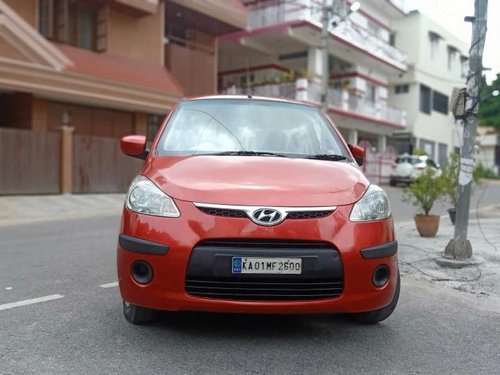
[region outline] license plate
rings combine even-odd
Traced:
[[[254,257],[232,257],[232,273],[235,274],[302,274],[302,258],[282,258]]]

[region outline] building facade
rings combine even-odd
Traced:
[[[76,134],[81,134],[117,137],[134,132],[145,134],[151,115],[164,115],[183,94],[183,89],[164,66],[163,40],[164,16],[164,4],[157,0],[128,1],[124,0],[100,1],[45,0],[0,0],[0,7],[0,127],[50,131],[59,128],[64,121],[74,127]]]
[[[246,29],[248,18],[248,12],[245,6],[238,0],[211,1],[201,0],[167,0],[166,5],[165,44],[165,62],[168,69],[176,78],[183,88],[186,96],[214,95],[217,91],[218,51],[218,37],[225,34]]]
[[[468,68],[468,56],[466,43],[459,39],[443,28],[417,11],[411,11],[404,20],[394,21],[396,47],[406,50],[408,54],[408,71],[390,79],[389,102],[407,109],[407,123],[408,127],[406,131],[398,131],[396,135],[396,142],[399,152],[411,152],[417,148],[423,150],[430,156],[443,164],[447,164],[448,155],[460,147],[462,134],[460,124],[456,123],[449,109],[449,102],[454,87],[465,87]]]
[[[185,95],[215,94],[217,79],[217,37],[222,34],[245,29],[248,11],[238,0],[216,1],[194,0],[0,0],[0,164],[10,166],[0,171],[0,194],[74,192],[101,192],[124,191],[139,165],[124,159],[119,152],[118,137],[129,134],[143,134],[152,139],[166,113]]]
[[[217,72],[217,35],[246,28],[247,11],[239,1],[233,0],[224,6],[221,2],[210,2],[197,0],[0,0],[0,123],[0,127],[46,130],[53,130],[61,125],[63,113],[69,114],[71,126],[75,127],[75,133],[116,137],[131,133],[146,134],[149,123],[155,129],[159,121],[183,95],[212,94],[216,92]]]
[[[499,177],[500,175],[500,132],[492,127],[478,127],[478,135],[476,139],[476,163],[481,164],[485,168],[490,170]]]
[[[328,112],[349,143],[367,141],[381,152],[385,149],[390,136],[395,130],[406,131],[405,110],[388,105],[388,87],[390,78],[406,73],[407,66],[405,53],[393,46],[393,23],[405,18],[402,1],[376,0],[363,0],[359,11],[350,15],[344,20],[332,16],[332,26],[329,30],[328,53],[329,88],[327,95],[329,106]],[[248,30],[225,35],[220,38],[219,67],[219,92],[226,94],[248,94],[283,97],[319,104],[321,100],[322,62],[322,51],[320,47],[321,29],[322,1],[312,0],[277,0],[271,1],[243,0],[250,13]],[[337,0],[333,3],[342,11],[348,9],[351,1]]]

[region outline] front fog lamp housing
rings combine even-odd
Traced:
[[[352,221],[371,221],[384,219],[390,216],[391,212],[389,200],[384,190],[376,185],[370,185],[364,195],[354,206],[351,212],[350,219]]]
[[[126,201],[126,207],[132,211],[139,213],[147,214],[156,216],[171,217],[179,217],[180,213],[173,200],[156,186],[152,181],[143,176],[137,176],[133,181],[128,191]]]

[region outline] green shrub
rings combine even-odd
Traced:
[[[443,168],[442,175],[443,180],[444,184],[445,193],[448,197],[453,207],[457,207],[458,197],[458,183],[459,161],[459,153],[452,153],[449,157],[447,166]]]
[[[425,215],[428,215],[436,201],[443,197],[447,193],[446,186],[446,181],[443,176],[437,177],[434,169],[428,166],[421,175],[404,190],[403,195],[403,201],[418,207]]]

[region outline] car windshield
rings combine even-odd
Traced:
[[[426,159],[422,157],[418,156],[403,156],[397,158],[396,161],[397,164],[406,163],[408,163],[414,165],[416,164],[425,162]]]
[[[262,153],[267,153],[267,155],[304,157],[317,156],[341,156],[337,160],[342,160],[348,157],[346,149],[331,126],[317,109],[313,107],[291,103],[253,99],[246,100],[238,99],[205,99],[180,103],[162,135],[157,147],[157,155],[188,154],[219,154],[248,155]]]

